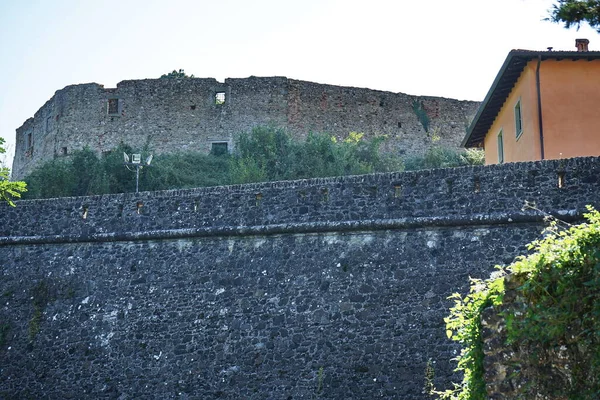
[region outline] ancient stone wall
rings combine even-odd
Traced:
[[[270,124],[285,128],[300,137],[312,131],[327,132],[339,137],[345,137],[351,131],[363,132],[368,136],[385,135],[389,137],[385,150],[403,154],[423,153],[437,138],[440,144],[457,148],[464,134],[467,123],[473,116],[479,103],[442,98],[409,96],[405,94],[320,84],[279,77],[261,78],[252,77],[243,79],[227,79],[222,84],[211,78],[134,80],[121,82],[113,90],[94,83],[68,86],[56,92],[53,97],[17,130],[16,149],[13,165],[13,177],[20,179],[43,161],[70,154],[74,150],[87,146],[98,152],[109,151],[122,141],[140,149],[147,144],[155,153],[179,151],[210,151],[212,143],[227,143],[232,150],[236,135],[257,126]],[[426,111],[430,122],[426,130],[414,111],[415,105]]]
[[[269,183],[223,187],[19,202],[16,208],[0,206],[0,398],[95,399],[99,398],[280,399],[313,398],[344,399],[424,399],[426,360],[433,359],[437,388],[449,387],[457,347],[446,338],[443,320],[450,305],[447,295],[468,289],[468,277],[487,277],[495,264],[509,264],[539,232],[545,215],[535,210],[521,210],[525,201],[565,219],[576,219],[587,203],[598,206],[600,158],[591,158]]]

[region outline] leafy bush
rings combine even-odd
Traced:
[[[366,139],[363,133],[351,132],[342,141],[326,133],[311,133],[302,141],[282,129],[271,126],[263,126],[239,135],[234,154],[204,154],[196,152],[162,154],[155,157],[151,166],[140,169],[140,190],[158,190],[210,186],[243,183],[363,174],[375,172],[399,171],[404,168],[402,160],[394,155],[381,153],[379,149],[386,138],[382,136]],[[147,146],[143,151],[135,150],[124,143],[99,157],[89,148],[73,152],[70,157],[55,159],[36,169],[24,179],[31,186],[26,198],[42,198],[130,192],[135,188],[135,172],[124,167],[121,154],[139,152],[145,158],[151,151]],[[437,146],[423,157],[407,159],[408,169],[435,168],[470,164],[474,161],[466,155],[471,153],[457,153]]]
[[[572,365],[570,383],[562,389],[562,393],[552,393],[558,397],[571,399],[596,398],[600,395],[600,213],[588,207],[587,223],[560,230],[555,223],[548,228],[544,239],[532,242],[528,247],[533,253],[526,257],[521,257],[505,269],[523,283],[516,290],[523,307],[516,313],[514,309],[504,314],[509,343],[533,349],[528,360],[522,360],[525,365],[537,365],[540,354],[559,345],[575,350],[570,352]],[[455,302],[446,321],[448,336],[462,344],[457,370],[464,373],[463,382],[452,390],[441,393],[443,399],[458,399],[462,400],[487,399],[485,388],[481,331],[481,315],[484,308],[502,304],[504,293],[504,277],[498,277],[485,280],[473,280],[470,293],[465,296],[455,294],[451,296]],[[545,382],[534,382],[535,377],[528,376],[531,384],[522,386],[520,394],[526,398],[533,398],[534,394],[527,391]]]
[[[21,194],[27,191],[26,183],[22,181],[10,181],[10,169],[4,167],[0,159],[0,201],[5,201],[11,206],[15,206],[13,200],[21,197]],[[0,154],[4,154],[6,151],[4,147],[5,139],[0,137]]]
[[[435,145],[430,148],[424,155],[411,157],[407,158],[404,163],[405,170],[413,170],[441,168],[457,167],[471,165],[484,165],[484,154],[482,150],[476,149],[470,149],[463,151],[459,151]]]

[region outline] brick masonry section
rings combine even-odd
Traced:
[[[18,202],[16,209],[2,204],[0,211],[0,332],[0,398],[94,399],[98,398],[277,399],[321,398],[336,399],[424,399],[425,370],[428,358],[434,361],[436,387],[449,387],[457,348],[445,335],[443,319],[450,304],[447,295],[468,289],[468,277],[487,277],[495,264],[506,264],[525,251],[525,244],[539,236],[544,213],[522,208],[526,200],[542,211],[577,220],[587,203],[598,206],[600,158],[579,159],[271,183],[188,190]]]
[[[192,151],[209,152],[213,142],[226,142],[231,150],[237,135],[259,125],[273,125],[285,128],[291,133],[300,137],[312,132],[327,132],[340,138],[346,137],[350,131],[363,132],[368,136],[384,135],[388,137],[384,150],[406,155],[422,153],[432,145],[434,136],[439,137],[439,143],[456,149],[465,133],[465,127],[475,114],[479,103],[475,102],[433,97],[423,97],[359,88],[333,86],[279,77],[261,78],[251,77],[243,79],[226,79],[223,84],[211,78],[131,80],[120,82],[115,89],[107,89],[95,83],[68,86],[60,90],[17,130],[15,155],[12,172],[14,178],[20,179],[42,162],[69,154],[86,146],[99,153],[110,150],[122,142],[141,148],[147,145],[155,154],[178,151]],[[414,110],[414,102],[426,113],[430,121],[427,133]]]

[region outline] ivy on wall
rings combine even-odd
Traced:
[[[504,270],[500,267],[500,273],[486,280],[472,280],[469,294],[462,296],[456,293],[450,297],[456,302],[445,320],[449,337],[461,343],[462,349],[458,359],[457,370],[464,373],[463,381],[451,390],[436,393],[443,399],[475,400],[488,398],[484,376],[484,359],[481,317],[484,309],[491,306],[501,312],[506,324],[507,347],[517,351],[524,348],[528,350],[514,369],[519,374],[523,374],[527,384],[519,388],[518,396],[528,398],[552,385],[550,373],[531,373],[532,368],[541,371],[554,368],[552,361],[540,354],[552,354],[554,348],[566,348],[571,365],[568,383],[559,388],[553,387],[553,396],[570,399],[599,398],[600,394],[600,213],[588,206],[587,223],[562,229],[555,222],[546,230],[544,239],[532,242],[528,247],[534,253],[519,258]],[[500,311],[505,295],[505,274],[511,274],[511,280],[517,280],[516,295],[509,306]],[[546,360],[546,365],[542,365],[540,360]]]

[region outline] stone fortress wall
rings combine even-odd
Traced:
[[[234,143],[235,135],[259,125],[273,125],[285,128],[293,134],[301,136],[311,132],[327,132],[338,137],[345,137],[350,131],[363,132],[368,136],[386,134],[389,138],[385,150],[405,154],[420,154],[431,146],[433,134],[440,137],[439,143],[456,149],[465,133],[465,127],[475,114],[479,103],[444,98],[411,96],[406,94],[321,84],[278,77],[251,77],[242,79],[230,78],[221,83],[211,78],[169,79],[153,79],[121,81],[116,88],[108,89],[95,83],[68,86],[60,90],[17,130],[15,158],[13,164],[13,178],[20,179],[42,162],[71,153],[86,146],[98,152],[109,151],[121,142],[140,148],[147,144],[157,153],[180,151],[209,151],[214,143],[227,143],[230,151]],[[427,132],[414,109],[414,101],[426,114],[430,121]]]
[[[546,212],[570,221],[577,219],[587,204],[600,206],[599,157],[230,186],[220,187],[43,200],[19,201],[16,208],[0,205],[0,398],[95,399],[173,398],[191,399],[428,399],[424,393],[426,361],[433,360],[437,388],[449,387],[457,346],[446,338],[443,320],[451,303],[447,298],[452,292],[468,290],[469,277],[487,277],[495,264],[507,264],[525,251],[525,244],[539,236]],[[522,209],[526,201],[540,210]]]

